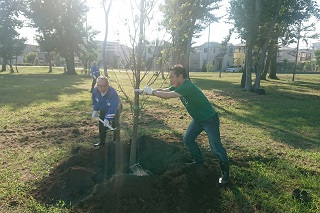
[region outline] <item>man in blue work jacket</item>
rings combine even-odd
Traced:
[[[93,146],[100,146],[105,144],[106,136],[106,129],[112,127],[114,130],[114,141],[120,142],[120,114],[122,110],[122,106],[121,101],[115,89],[109,85],[109,81],[107,77],[103,76],[99,76],[97,79],[97,86],[93,89],[92,96],[92,100],[93,110],[92,117],[95,118],[99,117],[103,122],[99,122],[99,135],[100,141]],[[100,113],[99,115],[98,110]]]

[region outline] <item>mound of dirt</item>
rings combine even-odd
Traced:
[[[130,144],[116,143],[110,143],[98,149],[91,149],[85,150],[81,148],[75,148],[73,156],[54,170],[47,179],[42,180],[33,194],[36,199],[47,204],[53,204],[62,199],[66,204],[72,203],[72,212],[185,212],[217,212],[220,194],[220,190],[217,184],[219,168],[211,160],[210,165],[185,165],[185,163],[190,157],[189,153],[181,143],[168,143],[149,137],[142,137],[139,141],[139,164],[150,175],[146,176],[140,176],[132,175],[128,167],[129,161]]]

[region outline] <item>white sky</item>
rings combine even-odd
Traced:
[[[128,31],[123,25],[123,21],[120,20],[122,15],[121,14],[127,15],[131,13],[127,7],[130,5],[125,5],[122,1],[118,0],[114,0],[109,17],[109,26],[108,41],[113,41],[120,40],[120,42],[125,44],[128,37],[127,32]],[[90,3],[91,3],[90,7],[92,8],[88,15],[88,24],[92,26],[102,32],[96,38],[103,41],[105,28],[104,25],[104,18],[102,6],[98,3],[101,0],[91,0]],[[210,25],[210,41],[221,42],[228,33],[231,26],[222,22],[220,23],[214,23]],[[194,40],[197,46],[208,41],[208,36],[209,30],[208,28],[203,31],[198,39]],[[226,13],[226,6],[228,6],[228,0],[223,0],[223,6],[217,12],[218,16],[221,16]],[[154,39],[158,37],[160,40],[164,35],[160,33],[153,33],[148,39]],[[233,35],[230,42],[239,44],[240,40],[235,38],[237,37]],[[154,14],[155,18],[160,20],[162,15],[159,11]],[[129,0],[124,0],[125,2],[129,2]],[[119,36],[117,36],[117,32],[119,32]],[[162,2],[161,0],[158,2]],[[140,2],[140,0],[137,1]]]
[[[138,13],[134,10],[130,10],[129,0],[113,0],[113,4],[109,16],[109,26],[108,41],[120,41],[120,43],[125,44],[129,46],[129,33],[127,27],[124,26],[124,17],[131,17],[131,13]],[[90,10],[87,17],[88,22],[87,23],[100,32],[96,37],[97,40],[103,40],[104,38],[105,25],[104,20],[104,14],[103,9],[101,5],[101,0],[87,0]],[[210,26],[210,36],[209,41],[221,42],[228,33],[231,26],[223,22],[223,20],[219,23],[212,23]],[[195,45],[200,45],[208,41],[209,27],[200,34],[201,35],[198,39],[194,39]],[[30,44],[35,43],[33,39],[34,30],[28,28],[24,28],[21,32],[21,36],[27,37]],[[164,34],[157,32],[153,31],[149,31],[147,35],[147,39],[151,40],[156,38],[163,39]],[[222,7],[216,12],[217,16],[222,16],[226,14],[226,8],[228,5],[228,0],[223,0]],[[240,43],[240,39],[237,39],[235,34],[231,38],[230,42],[234,44]],[[160,12],[156,12],[153,16],[154,18],[159,20],[162,18]],[[318,23],[316,31],[320,33],[320,23]],[[320,0],[316,1],[320,6]],[[151,26],[157,26],[154,22]],[[162,0],[158,1],[162,3]],[[132,21],[132,18],[128,19]],[[146,28],[150,30],[150,27]],[[135,1],[140,2],[140,0]],[[315,42],[316,40],[311,41]],[[168,36],[167,34],[164,35]]]

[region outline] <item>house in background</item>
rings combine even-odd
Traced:
[[[122,68],[126,66],[130,63],[131,54],[132,50],[128,46],[120,44],[119,42],[107,42],[106,45],[106,59],[107,67],[110,68]],[[103,59],[102,53],[103,45],[103,41],[97,41],[98,47],[98,61],[99,66],[102,66],[102,57]]]
[[[190,54],[189,63],[189,67],[190,71],[202,71],[203,66],[208,66],[206,67],[210,69],[207,71],[225,71],[228,66],[232,66],[234,63],[234,57],[233,55],[234,51],[234,47],[233,45],[229,43],[226,48],[223,48],[220,43],[216,42],[208,42],[196,47],[195,47],[193,52],[191,53]]]
[[[280,62],[284,62],[282,61],[287,60],[288,62],[295,63],[296,48],[284,47],[282,47],[278,49],[277,61]],[[302,63],[313,60],[312,59],[313,51],[309,49],[302,48],[298,50],[297,64],[298,63]]]
[[[26,44],[26,46],[22,54],[23,55],[21,55],[17,57],[17,61],[14,61],[14,63],[20,64],[24,63],[24,59],[25,55],[29,54],[31,52],[38,53],[39,51],[39,47],[36,45]]]
[[[246,47],[244,43],[236,44],[234,45],[230,43],[224,49],[219,42],[208,42],[198,46],[194,47],[192,52],[190,53],[189,66],[190,71],[202,71],[204,67],[208,68],[208,71],[225,71],[227,67],[236,65],[244,67]],[[107,42],[106,47],[106,60],[108,68],[122,68],[130,66],[132,58],[132,48],[129,47],[118,42]],[[160,59],[162,50],[166,44],[159,43],[159,41],[153,41],[145,45],[144,50],[143,60],[147,69],[150,70],[158,70],[162,69]],[[22,54],[12,61],[13,63],[22,64],[25,56],[31,52],[36,52],[38,64],[47,64],[47,52],[41,52],[39,46],[27,44],[25,49]],[[303,63],[309,61],[314,61],[315,59],[314,51],[320,49],[320,41],[313,44],[312,49],[299,49],[297,61],[299,63]],[[278,49],[277,60],[279,62],[286,60],[293,63],[295,62],[295,48],[286,47],[282,47]],[[98,62],[102,67],[102,55],[103,41],[97,41],[98,47]],[[58,55],[54,55],[53,63],[57,66],[63,65],[63,59]],[[75,59],[76,65],[81,65],[81,61],[79,59]],[[0,57],[0,63],[2,63],[2,59]]]
[[[314,61],[316,60],[315,55],[314,51],[315,53],[315,51],[320,49],[320,40],[317,42],[312,44],[312,51],[313,49],[311,56],[311,60]]]
[[[282,47],[278,49],[277,58],[277,62],[284,62],[282,61],[287,60],[289,62],[290,62],[294,63],[295,61],[295,48],[286,47]]]
[[[246,45],[245,43],[242,43],[234,45],[234,50],[233,54],[234,60],[234,64],[232,65],[236,65],[238,66],[240,65],[243,69],[245,65],[245,57],[246,49]]]
[[[144,50],[143,60],[144,60],[146,66],[145,69],[148,70],[160,70],[163,68],[162,65],[162,61],[161,59],[162,53],[161,53],[166,43],[162,41],[161,43],[159,40],[155,40],[145,45]]]

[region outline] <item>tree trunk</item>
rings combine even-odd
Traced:
[[[2,68],[1,71],[6,71],[7,59],[8,58],[3,58],[2,64]]]
[[[135,91],[134,106],[133,127],[132,140],[131,145],[129,166],[130,168],[137,164],[137,158],[138,138],[138,123],[140,110],[139,101],[139,93]],[[142,64],[142,43],[144,32],[144,18],[145,20],[144,14],[145,4],[145,0],[141,0],[140,13],[140,27],[139,40],[138,47],[137,64],[135,76],[136,82],[135,88],[138,89],[140,88],[140,75]]]
[[[10,59],[9,62],[10,69],[10,73],[14,73],[14,70],[12,64],[12,59]]]
[[[266,60],[266,64],[261,75],[261,80],[268,80],[266,79],[269,69],[270,69],[271,57],[272,59],[271,54],[271,49],[270,51],[271,45],[269,46],[268,55]]]
[[[48,52],[48,61],[49,69],[49,73],[52,73],[52,64],[51,59],[52,61],[51,57],[52,59],[51,54],[52,53]]]
[[[66,60],[67,71],[66,73],[68,74],[75,75],[77,74],[75,70],[74,61],[74,53],[72,52],[70,52],[70,57],[64,59]]]
[[[6,64],[3,60],[2,64],[2,68],[1,70],[2,72],[6,71]]]
[[[171,65],[179,64],[180,62],[179,58],[178,43],[179,43],[178,40],[179,36],[177,35],[179,34],[178,31],[176,31],[173,36],[172,39],[172,45],[173,43],[171,58]]]
[[[278,41],[277,43],[277,38],[272,37],[274,38],[272,39],[268,48],[268,53],[266,63],[266,67],[265,65],[264,70],[262,74],[261,75],[261,80],[267,80],[267,75],[268,73],[271,69],[271,61],[274,56],[274,54],[277,55],[277,47]]]
[[[19,73],[18,68],[17,62],[18,60],[18,56],[16,56],[15,64],[16,72]]]
[[[105,35],[103,43],[102,58],[103,62],[104,74],[107,78],[108,76],[107,66],[106,51],[106,47],[108,32],[108,18],[110,10],[112,3],[113,0],[110,0],[108,7],[107,9],[105,6],[105,1],[101,1],[103,2],[104,13],[105,17]]]
[[[273,51],[273,53],[271,57],[270,73],[269,78],[272,79],[279,80],[279,79],[276,74],[277,57],[277,52],[278,48],[277,45],[275,45]]]
[[[292,79],[292,81],[294,81],[296,72],[297,64],[298,54],[299,50],[300,36],[300,26],[299,28],[298,32],[299,30],[297,45],[296,49],[295,62],[293,74]]]
[[[264,69],[265,61],[266,54],[269,43],[270,38],[274,29],[274,27],[278,19],[280,8],[281,8],[282,0],[279,0],[277,4],[276,10],[276,14],[273,18],[268,30],[269,30],[267,35],[265,39],[265,42],[262,49],[260,56],[259,65],[256,74],[255,84],[255,88],[253,89],[258,90],[260,87],[260,82],[262,70]]]
[[[252,89],[252,76],[251,72],[252,66],[252,53],[253,47],[252,49],[252,44],[248,43],[248,45],[246,47],[246,64],[245,69],[246,67],[245,74],[245,85],[244,89],[247,91],[251,91]]]
[[[187,78],[189,78],[190,66],[189,58],[190,56],[192,42],[193,28],[194,27],[192,27],[189,29],[188,38],[189,38],[187,43],[186,54],[186,59],[185,66],[187,74]],[[194,25],[194,21],[195,22],[194,20],[191,26],[195,26]]]

